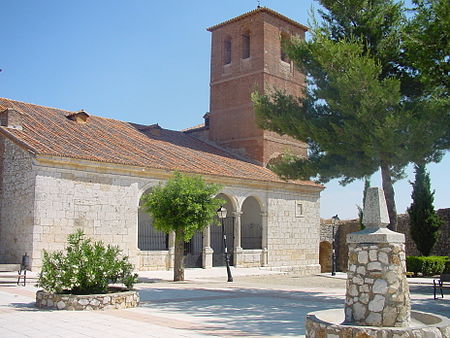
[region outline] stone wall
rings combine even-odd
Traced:
[[[35,166],[36,186],[35,210],[34,245],[32,257],[33,268],[40,265],[42,250],[60,250],[64,248],[67,235],[81,228],[87,235],[95,240],[101,240],[108,244],[118,245],[137,267],[139,263],[137,241],[138,200],[140,196],[139,187],[145,184],[157,184],[158,181],[146,180],[117,175],[93,173],[85,171]]]
[[[360,325],[394,327],[404,327],[410,325],[410,302],[408,284],[405,275],[406,269],[404,243],[394,243],[363,243],[362,240],[366,239],[371,240],[370,234],[368,235],[354,235],[361,237],[361,242],[349,244],[349,268],[347,282],[345,308],[345,322]],[[376,238],[377,234],[372,236]]]
[[[310,194],[296,195],[280,191],[268,193],[268,242],[269,266],[296,266],[311,267],[318,273],[320,272],[319,259],[319,231],[320,217],[319,213],[320,207],[319,194]],[[296,207],[298,203],[302,203],[302,213],[300,216]]]
[[[137,248],[138,226],[138,206],[141,195],[148,189],[163,181],[152,178],[118,174],[105,170],[100,164],[98,168],[84,167],[79,163],[79,170],[65,164],[58,167],[46,165],[33,159],[18,147],[12,146],[13,152],[5,163],[18,163],[13,166],[5,166],[4,177],[4,193],[11,197],[2,199],[2,247],[3,253],[0,259],[20,262],[20,256],[27,251],[31,258],[32,270],[36,271],[40,268],[43,249],[51,251],[64,249],[67,235],[80,228],[90,237],[108,244],[118,245],[138,269],[168,269],[172,266],[173,256],[168,251],[142,251]],[[302,270],[312,273],[319,272],[318,257],[319,235],[319,193],[308,193],[241,186],[224,186],[223,192],[233,201],[233,212],[241,213],[244,201],[250,196],[256,199],[260,205],[260,212],[263,231],[263,247],[261,251],[243,250],[239,266],[265,266],[269,267]],[[15,253],[15,258],[8,258],[11,253]],[[17,243],[27,244],[19,247]]]
[[[20,263],[22,255],[26,253],[31,254],[32,250],[34,213],[33,202],[34,204],[34,174],[32,170],[32,162],[30,154],[7,139],[0,137],[0,161],[1,179],[0,184],[1,188],[0,207],[0,263]]]
[[[431,255],[444,256],[450,256],[450,208],[436,210],[438,215],[443,221],[443,224],[440,229],[440,235],[438,239],[431,252]],[[412,238],[409,231],[410,226],[409,223],[409,214],[403,214],[398,216],[398,231],[405,234],[406,238],[406,254],[409,256],[420,256],[420,253],[417,249],[415,243]]]
[[[337,270],[345,272],[347,271],[348,258],[348,247],[346,243],[346,237],[348,233],[359,231],[360,227],[359,220],[342,220],[336,228],[336,244]],[[440,236],[432,251],[432,255],[445,256],[450,256],[450,208],[436,210],[437,213],[444,222],[440,230]],[[420,255],[413,240],[409,232],[409,214],[400,214],[398,217],[398,232],[405,234],[406,241],[405,246],[405,251],[407,256],[416,255]],[[325,220],[321,220],[320,235],[320,242],[327,242],[332,243],[332,235],[331,224],[327,224]]]
[[[48,293],[40,289],[36,294],[36,307],[47,309],[84,311],[97,310],[119,309],[130,308],[138,306],[140,299],[138,291],[125,291],[112,293],[102,294],[77,295],[69,294],[60,294]]]

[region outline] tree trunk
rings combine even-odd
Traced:
[[[388,211],[390,222],[388,228],[393,231],[397,231],[397,214],[395,202],[395,196],[390,170],[388,165],[383,163],[381,166],[382,182],[383,189]]]
[[[174,281],[184,281],[184,240],[183,231],[181,230],[177,230],[175,234],[175,246],[174,267]]]

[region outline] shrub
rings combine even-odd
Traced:
[[[446,274],[450,274],[450,259],[448,259],[445,263],[444,273]]]
[[[137,280],[137,274],[133,274],[133,265],[128,262],[128,256],[120,257],[121,251],[117,246],[106,245],[102,242],[92,242],[90,238],[86,238],[82,230],[78,230],[74,233],[69,235],[67,239],[68,244],[66,252],[58,251],[50,253],[45,250],[43,252],[43,263],[41,271],[39,274],[38,285],[48,292],[59,293],[69,292],[75,294],[107,293],[109,283],[123,283],[127,289],[131,289]]]
[[[447,259],[447,257],[443,256],[408,256],[406,261],[407,265],[407,270],[414,273],[416,275],[421,274],[424,276],[430,276],[440,274],[444,271]]]

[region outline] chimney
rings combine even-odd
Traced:
[[[21,130],[23,129],[22,122],[22,113],[12,108],[7,108],[0,111],[0,125],[8,128],[13,129]]]
[[[89,118],[89,114],[87,114],[82,108],[81,110],[77,112],[71,113],[65,116],[69,119],[77,123],[83,124],[87,122]]]

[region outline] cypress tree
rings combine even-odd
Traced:
[[[425,164],[416,164],[415,169],[415,182],[410,184],[414,187],[411,195],[413,202],[407,211],[410,217],[410,232],[413,239],[416,244],[418,250],[425,256],[429,256],[432,249],[439,235],[439,229],[442,223],[442,221],[436,213],[433,206],[434,198],[434,192],[431,191],[431,187],[429,173],[426,173]]]

